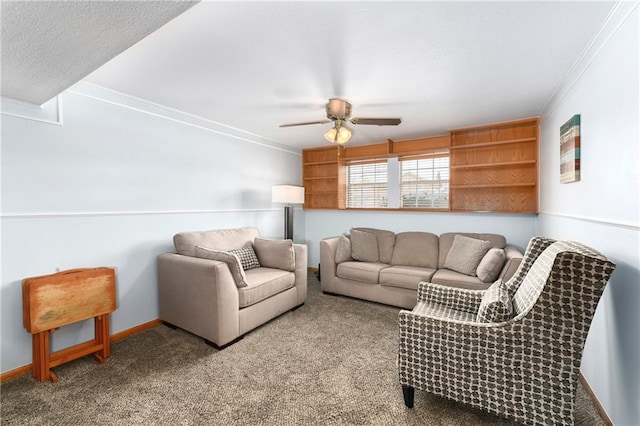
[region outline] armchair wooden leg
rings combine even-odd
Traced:
[[[403,385],[402,387],[404,400],[405,405],[409,408],[413,408],[414,404],[414,388],[412,387]]]

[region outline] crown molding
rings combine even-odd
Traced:
[[[48,124],[63,126],[63,111],[62,102],[60,96],[57,96],[42,105],[36,105],[5,97],[0,98],[0,114],[12,117],[35,121]]]
[[[83,97],[163,119],[202,130],[211,132],[265,147],[296,155],[301,156],[300,150],[254,134],[203,117],[188,113],[101,86],[87,81],[82,81],[63,92]]]
[[[640,1],[629,1],[619,0],[613,7],[605,20],[599,30],[587,46],[552,95],[543,108],[541,116],[549,116],[564,98],[572,89],[610,40],[640,5]]]

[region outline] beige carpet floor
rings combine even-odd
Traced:
[[[397,308],[346,298],[321,294],[318,280],[310,273],[308,301],[302,308],[285,314],[247,335],[244,339],[222,351],[217,351],[192,334],[161,325],[114,343],[111,356],[105,364],[99,365],[89,356],[55,368],[60,380],[57,384],[36,382],[29,374],[3,383],[0,389],[2,425],[13,425],[152,425],[236,425],[282,425],[305,424],[340,425],[509,425],[513,423],[466,406],[417,391],[413,410],[404,406],[395,363],[397,340]],[[577,398],[576,425],[603,425],[591,402],[580,387]]]

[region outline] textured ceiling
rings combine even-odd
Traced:
[[[150,2],[134,1],[3,1],[1,6],[2,74],[1,95],[10,98],[37,105],[41,105],[80,80],[85,76],[195,4],[191,2],[154,1]]]
[[[287,145],[300,148],[328,143],[321,137],[331,124],[279,128],[278,124],[325,119],[324,105],[329,97],[341,96],[353,103],[353,117],[401,117],[403,121],[399,127],[353,126],[352,145],[441,134],[452,128],[539,115],[606,19],[615,2],[301,2],[204,2],[196,5],[86,77],[90,82],[227,125]],[[66,61],[47,59],[59,71],[85,65],[84,60]],[[134,11],[143,3],[133,2],[127,5]],[[76,44],[82,46],[83,33],[79,32]],[[103,2],[107,11],[114,2]]]

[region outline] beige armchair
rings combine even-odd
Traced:
[[[174,235],[175,253],[166,253],[158,256],[159,318],[172,328],[178,327],[204,338],[206,343],[221,349],[241,339],[245,333],[290,310],[294,310],[303,305],[307,295],[307,247],[288,240],[274,240],[260,239],[257,228],[241,228],[196,232],[185,232]],[[245,270],[237,266],[247,260],[244,256],[248,253],[252,259],[254,250],[260,266]]]
[[[430,283],[421,283],[418,292],[418,302],[413,311],[401,311],[399,315],[399,376],[406,406],[413,407],[415,389],[449,398],[525,424],[553,424],[572,425],[580,365],[585,341],[597,304],[616,265],[596,251],[578,243],[536,237],[531,240],[516,275],[505,283],[497,282],[487,290],[471,290],[448,287]]]

